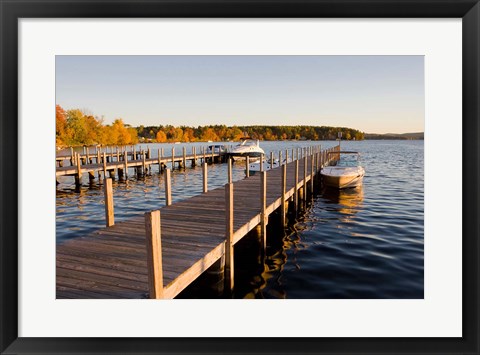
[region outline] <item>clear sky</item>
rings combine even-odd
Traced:
[[[214,124],[237,125],[320,125],[351,127],[367,133],[399,133],[424,132],[424,56],[56,56],[56,103],[66,109],[78,108],[96,116],[104,116],[104,123],[108,124],[119,117],[132,126],[169,124],[193,126]]]

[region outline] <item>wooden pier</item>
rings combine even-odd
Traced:
[[[177,166],[185,169],[189,161],[192,167],[199,163],[207,162],[212,163],[224,161],[226,156],[222,153],[214,150],[208,150],[206,146],[197,152],[195,145],[188,155],[185,146],[180,153],[173,146],[166,156],[163,148],[157,150],[157,154],[154,158],[150,149],[136,151],[134,146],[129,150],[125,147],[107,147],[103,149],[97,149],[93,152],[89,152],[89,150],[86,146],[83,153],[74,152],[72,147],[69,155],[58,155],[56,158],[56,177],[63,176],[74,176],[77,185],[81,184],[83,174],[88,173],[90,182],[95,179],[95,172],[100,180],[110,177],[127,178],[129,169],[133,169],[136,176],[145,174],[151,170],[152,165],[159,165],[160,172],[168,166],[173,169]]]
[[[267,243],[266,227],[269,215],[278,210],[281,214],[280,223],[285,226],[288,203],[294,203],[294,208],[298,210],[314,187],[314,179],[328,159],[334,159],[335,155],[326,153],[340,150],[338,146],[323,151],[317,146],[297,154],[294,160],[275,169],[264,171],[235,182],[231,182],[231,160],[225,187],[207,191],[200,195],[172,204],[119,223],[113,223],[113,213],[109,224],[108,219],[111,189],[105,183],[106,202],[107,227],[85,236],[76,238],[57,246],[56,253],[56,298],[174,298],[205,271],[213,266],[224,273],[226,291],[234,289],[234,245],[256,226],[261,226],[263,252]]]

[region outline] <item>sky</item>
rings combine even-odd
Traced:
[[[349,127],[368,133],[403,133],[424,131],[424,56],[209,56],[195,56],[56,56],[56,103],[66,109],[80,109],[86,113],[103,118],[106,125],[118,118],[133,126],[183,125],[188,126],[223,124],[228,126],[239,125],[304,125]]]

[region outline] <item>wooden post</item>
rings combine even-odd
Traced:
[[[262,248],[264,255],[266,251],[266,227],[268,222],[266,212],[266,204],[267,182],[267,172],[265,171],[261,171],[261,226]]]
[[[225,202],[226,206],[225,210],[226,216],[226,233],[225,257],[226,255],[225,275],[227,290],[233,290],[234,286],[234,255],[233,234],[234,202],[233,204],[234,198],[233,183],[225,184]]]
[[[206,160],[206,150],[205,145],[203,148],[202,146],[203,154],[203,161],[205,164]]]
[[[76,160],[77,173],[76,180],[76,185],[79,186],[81,185],[82,172],[81,165],[81,160],[78,153],[75,154],[77,155],[75,160]]]
[[[114,225],[114,209],[113,198],[112,179],[110,178],[105,178],[104,182],[104,190],[105,208],[106,226],[109,227],[113,225]]]
[[[151,151],[150,147],[148,147],[147,154],[147,158],[150,159],[151,157]]]
[[[294,197],[295,209],[298,210],[298,186],[299,168],[299,159],[295,160],[295,180]],[[298,151],[297,152],[298,154]]]
[[[171,161],[172,165],[171,170],[174,170],[174,161],[175,151],[175,147],[172,147],[172,154]]]
[[[211,159],[213,160],[211,162],[213,165],[214,161],[214,146],[212,143],[212,155]]]
[[[142,165],[143,173],[145,176],[146,172],[146,155],[145,150],[142,150]]]
[[[282,151],[279,151],[279,166],[281,166],[283,164],[282,159]]]
[[[261,154],[260,163],[260,171],[264,171],[264,154]]]
[[[74,154],[73,147],[70,147],[70,158],[71,166],[77,165],[76,164],[75,158]]]
[[[228,167],[228,183],[232,183],[233,182],[232,169],[232,160],[229,156],[227,161]]]
[[[197,155],[196,154],[196,148],[195,146],[191,149],[193,149],[193,153],[194,157],[192,166],[196,166]]]
[[[103,176],[105,180],[107,177],[107,167],[106,152],[104,152],[103,155],[103,173],[104,175]]]
[[[132,146],[132,160],[135,160],[133,161],[137,160],[137,158],[135,146]]]
[[[86,164],[90,164],[89,148],[87,147],[85,147],[86,160]]]
[[[249,164],[250,164],[249,160],[249,156],[246,156],[246,178],[248,178],[250,174],[249,173]]]
[[[97,159],[96,163],[99,164],[101,163],[100,150],[97,150]]]
[[[282,167],[282,191],[281,210],[281,223],[282,229],[286,224],[286,182],[287,166],[285,163]]]
[[[207,165],[206,161],[204,161],[202,166],[203,178],[203,191],[205,194],[208,190],[208,182],[207,169]]]
[[[125,174],[125,178],[127,178],[128,174],[128,153],[125,149],[124,154],[124,166]]]
[[[295,155],[294,152],[295,154],[295,150],[293,147],[291,151],[292,159],[292,163],[295,159]]]
[[[310,191],[313,197],[314,181],[314,165],[315,157],[312,153],[311,158],[311,167],[310,184]]]
[[[187,168],[186,167],[186,147],[183,147],[183,169]]]
[[[164,175],[165,181],[165,192],[166,206],[170,206],[172,204],[171,189],[171,170],[167,168],[165,170],[165,177]]]
[[[159,148],[157,152],[158,158],[159,172],[163,171],[162,170],[161,155],[161,151]]]
[[[161,233],[160,210],[145,213],[146,246],[147,252],[147,262],[149,286],[149,297],[152,299],[159,299],[163,298],[164,291],[163,282],[162,254],[161,237]]]
[[[288,149],[286,149],[285,154],[285,164],[288,164],[289,156]]]
[[[303,197],[304,201],[306,201],[307,195],[307,179],[306,181],[307,176],[307,172],[308,164],[307,157],[305,154],[303,161],[304,159],[304,172],[303,189],[303,193],[304,193]]]
[[[271,151],[270,158],[270,169],[273,169],[274,155],[273,151],[272,153]]]

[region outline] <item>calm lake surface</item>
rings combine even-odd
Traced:
[[[342,150],[355,150],[360,152],[366,173],[362,187],[340,191],[328,189],[318,190],[304,212],[297,216],[289,215],[290,226],[286,232],[274,229],[275,222],[269,225],[267,257],[264,263],[258,256],[258,238],[255,230],[236,245],[235,264],[235,298],[299,298],[306,299],[335,298],[424,298],[424,141],[354,141],[342,143]],[[88,177],[84,176],[81,191],[76,193],[73,176],[58,178],[56,202],[56,237],[58,243],[104,227],[103,185],[88,184]],[[157,209],[165,204],[163,177],[155,166],[151,175],[138,179],[130,173],[128,181],[114,181],[115,221],[121,221],[149,210]],[[172,174],[172,203],[202,193],[202,175],[200,165],[192,170],[187,162],[187,170],[175,170]],[[205,276],[178,296],[185,298],[200,298],[223,297],[222,293],[205,285]],[[275,151],[321,144],[323,148],[333,147],[337,142],[260,142],[265,152]],[[227,164],[208,165],[209,189],[221,187],[226,183]],[[172,144],[148,144],[154,157],[158,148],[165,147],[165,155],[170,155]],[[233,179],[244,179],[244,164],[234,164]],[[207,143],[185,144],[189,153],[192,146],[202,147]],[[175,144],[176,152],[180,154],[183,144]],[[147,144],[136,146],[145,149]]]

